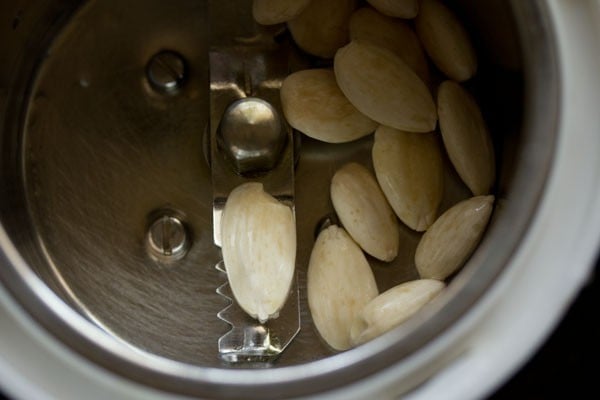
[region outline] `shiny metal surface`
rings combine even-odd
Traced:
[[[213,22],[208,38],[210,45],[209,63],[210,86],[210,167],[212,175],[213,210],[213,230],[214,244],[221,246],[221,215],[230,192],[240,184],[251,181],[261,182],[266,191],[295,210],[295,142],[293,130],[283,121],[279,93],[282,80],[289,72],[289,61],[292,54],[289,44],[279,38],[280,30],[266,29],[254,24],[250,17],[249,2],[236,4],[235,12],[239,13],[235,33],[231,26],[231,4],[223,2],[213,2],[209,4],[209,20]],[[218,313],[218,318],[230,325],[231,329],[218,339],[218,353],[224,361],[248,367],[265,367],[261,363],[271,363],[280,357],[283,351],[289,348],[301,329],[301,310],[306,304],[300,304],[298,278],[294,278],[289,296],[278,317],[265,324],[260,324],[248,317],[235,301],[226,277],[226,266],[222,262],[217,265],[223,283],[216,292],[231,303]]]
[[[288,73],[294,60],[288,38],[282,37],[282,29],[277,27],[263,28],[254,23],[251,14],[251,5],[247,2],[239,2],[232,8],[230,3],[209,2],[208,15],[211,25],[208,33],[209,51],[210,118],[208,125],[210,155],[209,160],[212,175],[214,243],[220,247],[220,223],[221,213],[228,195],[234,188],[245,182],[250,178],[263,184],[265,191],[294,207],[295,172],[294,167],[298,156],[296,135],[284,121],[282,143],[283,147],[277,156],[278,160],[265,160],[266,165],[279,161],[268,173],[244,175],[239,173],[240,162],[234,157],[232,169],[231,153],[219,150],[228,147],[228,141],[218,131],[227,109],[238,100],[250,97],[258,98],[269,103],[278,115],[282,116],[279,93],[282,80]]]
[[[278,162],[287,139],[286,128],[278,112],[267,102],[259,98],[247,97],[234,102],[225,110],[217,131],[219,148],[228,156],[238,174],[245,175],[269,171],[275,167]]]
[[[220,358],[231,365],[247,368],[263,368],[272,367],[300,332],[301,326],[301,311],[300,296],[297,278],[294,278],[289,295],[277,318],[270,320],[263,324],[248,315],[236,302],[228,282],[220,286],[215,292],[232,302],[217,314],[218,318],[231,325],[231,329],[218,339],[218,349]],[[226,268],[222,262],[217,265],[217,269],[222,273],[222,280],[227,281]]]
[[[263,398],[314,394],[352,382],[399,362],[444,331],[470,307],[493,282],[517,246],[533,215],[552,157],[556,120],[547,116],[556,115],[559,76],[552,46],[552,32],[541,1],[507,3],[456,1],[457,9],[473,29],[496,34],[508,42],[516,42],[513,29],[501,29],[493,22],[477,26],[477,21],[495,5],[517,23],[523,58],[506,66],[484,51],[493,40],[477,34],[482,63],[480,75],[471,84],[491,125],[500,163],[497,191],[499,205],[483,243],[440,303],[411,323],[351,352],[333,355],[314,332],[306,304],[306,270],[316,228],[331,211],[328,183],[336,168],[351,160],[369,166],[371,137],[343,145],[328,145],[303,137],[295,175],[295,208],[298,225],[298,279],[302,330],[272,368],[265,370],[227,369],[218,357],[217,340],[228,328],[216,315],[228,303],[214,291],[224,280],[214,267],[220,259],[218,248],[213,244],[211,183],[214,176],[202,154],[202,133],[223,115],[210,111],[209,88],[210,36],[226,30],[222,40],[230,45],[250,19],[249,1],[219,9],[217,1],[92,1],[84,3],[46,0],[18,14],[24,1],[1,6],[3,49],[8,59],[0,64],[0,110],[2,134],[0,144],[0,222],[11,241],[2,241],[2,249],[17,249],[25,261],[0,268],[0,281],[38,322],[73,349],[112,372],[164,391],[208,397]],[[187,256],[163,269],[146,250],[148,215],[159,208],[179,210],[193,240]],[[161,96],[148,82],[145,67],[153,55],[166,48],[185,56],[190,74],[177,96]],[[391,266],[371,259],[380,291],[416,276],[412,256],[420,236],[407,228],[402,230],[400,256]],[[449,167],[443,210],[469,193]],[[224,89],[236,92],[248,81],[245,75],[223,76]],[[58,313],[58,297],[79,314]],[[24,278],[31,269],[36,272],[40,282]],[[298,66],[314,62],[311,58],[292,61]],[[216,9],[227,13],[218,17],[210,13]]]
[[[49,57],[40,65],[30,90],[30,104],[23,123],[22,151],[27,202],[35,230],[32,245],[38,248],[39,260],[32,262],[45,280],[88,319],[105,331],[140,350],[192,364],[220,365],[216,350],[217,333],[213,338],[200,332],[226,330],[226,325],[215,316],[227,303],[214,292],[220,283],[214,266],[221,257],[212,242],[212,197],[209,171],[201,154],[202,133],[208,120],[207,70],[208,44],[197,39],[206,37],[206,3],[189,0],[166,4],[141,1],[124,4],[117,2],[86,2],[48,49]],[[186,223],[193,241],[185,258],[163,269],[146,251],[146,234],[153,212],[160,209],[177,210]],[[178,96],[164,96],[155,92],[146,79],[146,62],[165,47],[184,54],[192,72]]]
[[[188,236],[184,223],[178,218],[172,215],[167,214],[163,214],[156,219],[148,229],[147,240],[147,248],[151,256],[155,257],[157,261],[168,263],[178,260],[184,257],[188,250],[190,242]]]
[[[187,78],[188,70],[186,62],[180,54],[168,50],[164,50],[154,55],[147,64],[146,73],[150,85],[160,93],[171,94],[176,94],[185,82]]]

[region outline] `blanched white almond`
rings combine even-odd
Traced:
[[[343,228],[333,225],[320,232],[311,253],[307,275],[307,287],[308,301],[312,319],[318,332],[328,345],[337,350],[344,350],[351,347],[350,334],[351,324],[367,303],[378,295],[378,291],[373,273],[362,251],[346,232]]]
[[[381,125],[376,131],[372,154],[374,168],[378,182],[395,213],[407,226],[417,231],[425,231],[434,221],[443,196],[443,163],[440,147],[434,133],[413,133],[400,131]]]
[[[414,132],[428,132],[434,130],[437,122],[437,115],[432,97],[427,87],[411,68],[399,57],[390,51],[364,41],[354,41],[337,51],[334,62],[334,70],[339,87],[354,106],[365,115],[383,125],[390,126],[394,128]]]
[[[429,82],[429,66],[421,45],[415,33],[407,24],[400,20],[385,16],[368,7],[364,7],[357,10],[352,14],[349,27],[351,40],[358,40],[367,41],[377,46],[385,48],[391,51],[398,56],[425,82]]]
[[[384,292],[369,302],[354,321],[351,330],[351,340],[354,345],[362,344],[388,331],[406,321],[441,292],[445,288],[445,284],[439,280],[427,279],[420,279],[400,284]]]
[[[352,141],[371,133],[375,130],[378,124],[357,110],[347,99],[337,85],[333,71],[328,69],[311,69],[296,72],[286,77],[282,85],[280,92],[282,106],[285,117],[291,126],[309,136],[318,140],[331,143],[339,143]]]
[[[481,238],[488,223],[493,207],[494,195],[472,197],[455,205],[442,214],[422,237],[416,249],[415,260],[416,267],[421,277],[441,280],[445,279],[459,269],[475,249]]]
[[[399,226],[395,215],[374,177],[365,167],[356,163],[348,163],[336,172],[332,179],[330,192],[333,205],[338,216],[343,226],[363,250],[372,256],[384,261],[391,261],[397,256],[399,245]]]
[[[477,72],[477,59],[475,51],[468,35],[458,18],[441,2],[437,0],[422,0],[421,7],[415,22],[416,31],[426,51],[440,71],[453,80],[461,82],[469,79]]]
[[[294,274],[296,250],[296,238],[295,219],[292,209],[265,192],[261,183],[247,183],[239,186],[230,193],[222,215],[221,225],[223,257],[229,283],[236,301],[244,311],[262,323],[271,318],[276,318],[287,298]]]
[[[482,195],[490,193],[495,177],[495,158],[492,139],[479,107],[471,95],[457,83],[452,81],[445,81],[439,86],[437,101],[441,132],[446,150],[451,161],[459,175],[474,195]]]
[[[271,25],[286,22],[296,17],[307,7],[311,0],[254,0],[252,10],[254,19],[260,24],[265,25]]]
[[[356,0],[314,0],[304,9],[300,15],[288,22],[288,26],[293,39],[300,48],[310,54],[324,58],[330,58],[334,56],[336,51],[348,42],[348,26],[349,18],[356,6]]]
[[[418,14],[419,10],[419,0],[368,0],[369,3],[376,9],[383,14],[388,16],[408,19],[413,18]]]

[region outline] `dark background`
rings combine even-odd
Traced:
[[[600,330],[599,326],[600,318],[600,262],[597,262],[594,273],[586,287],[581,292],[558,327],[536,355],[527,363],[525,367],[495,394],[489,400],[522,399],[554,399],[558,398],[585,399],[600,399]]]
[[[598,325],[600,313],[600,285],[598,277],[600,273],[600,262],[596,264],[595,273],[570,308],[563,321],[536,355],[506,384],[487,400],[540,399],[572,398],[600,398],[600,387],[598,383],[600,379],[600,329]],[[7,399],[0,393],[0,400]]]

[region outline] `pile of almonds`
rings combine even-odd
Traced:
[[[344,350],[374,338],[403,322],[438,295],[445,287],[444,281],[462,266],[480,241],[493,209],[494,197],[490,194],[495,178],[495,161],[492,141],[478,105],[461,83],[473,77],[477,70],[477,57],[465,29],[455,15],[440,0],[368,0],[369,6],[358,8],[355,0],[254,0],[253,15],[259,24],[286,23],[293,38],[300,49],[314,56],[333,59],[333,69],[311,69],[293,73],[284,80],[281,90],[282,109],[290,125],[307,136],[329,143],[349,142],[374,133],[372,156],[373,175],[366,166],[355,163],[346,164],[336,172],[331,183],[331,201],[343,227],[332,225],[320,232],[311,254],[307,278],[308,302],[315,327],[326,343],[335,350]],[[391,262],[399,253],[399,223],[424,233],[415,253],[415,264],[421,279],[403,283],[380,294],[365,253],[382,261]],[[444,150],[458,175],[475,196],[458,203],[439,216],[439,208],[444,192]],[[428,59],[447,80],[435,81]]]

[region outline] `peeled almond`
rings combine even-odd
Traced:
[[[416,31],[426,51],[437,67],[449,78],[459,82],[465,81],[471,78],[477,72],[477,59],[475,51],[467,32],[457,17],[441,2],[437,0],[422,0],[420,11],[415,21]]]
[[[286,22],[296,17],[307,7],[311,0],[254,0],[252,10],[254,18],[259,24],[266,25],[271,25]]]
[[[351,347],[350,332],[352,322],[368,302],[377,296],[378,291],[373,273],[362,251],[346,232],[343,228],[333,225],[321,231],[314,245],[310,258],[307,276],[307,286],[308,302],[313,322],[320,335],[328,345],[337,350],[345,350]]]
[[[287,298],[294,274],[296,250],[296,234],[294,213],[291,208],[280,202],[264,191],[262,183],[246,183],[237,187],[230,193],[223,212],[221,223],[223,257],[229,283],[236,301],[245,312],[262,323],[269,319],[277,317]]]
[[[330,58],[334,56],[337,50],[348,42],[348,24],[349,18],[356,7],[356,0],[314,0],[295,18],[288,22],[288,28],[294,40],[299,47],[306,52],[313,55],[324,58]]]
[[[419,11],[419,0],[368,0],[369,3],[382,14],[392,17],[404,18],[409,19],[415,17]]]
[[[310,69],[296,72],[286,77],[282,84],[280,92],[282,108],[285,116],[290,125],[310,137],[329,143],[340,143],[352,141],[371,133],[376,129],[377,123],[364,115],[349,102],[337,85],[333,71],[328,69]]]
[[[332,179],[331,186],[331,198],[336,212],[343,226],[363,250],[372,256],[384,261],[391,261],[397,256],[399,245],[399,226],[395,215],[373,175],[364,167],[356,163],[348,163],[336,172]]]
[[[354,12],[351,17],[349,27],[351,40],[360,40],[369,42],[377,46],[385,48],[391,51],[398,56],[425,82],[429,82],[429,66],[421,45],[415,33],[407,24],[400,20],[385,16],[372,9],[367,7],[363,7]]]
[[[472,197],[457,204],[441,215],[421,239],[416,249],[415,260],[416,267],[421,277],[433,279],[443,280],[455,272],[461,267],[477,246],[487,225],[493,209],[494,195]]]
[[[334,69],[338,85],[347,98],[357,109],[370,118],[383,125],[412,132],[429,132],[435,129],[437,119],[437,115],[434,102],[426,85],[402,59],[390,51],[367,42],[357,40],[340,49],[335,56]]]
[[[482,195],[490,193],[495,177],[495,158],[492,139],[479,107],[471,95],[457,83],[452,81],[445,81],[439,86],[437,98],[441,132],[446,150],[451,161],[459,175],[474,195]]]
[[[400,131],[381,125],[376,131],[372,154],[374,168],[377,180],[387,199],[397,216],[410,228],[417,231],[424,231],[434,222],[444,192],[443,164],[440,146],[434,133],[413,133]]]
[[[443,282],[431,279],[420,279],[400,284],[384,292],[368,303],[353,323],[351,330],[351,340],[354,345],[362,344],[390,330],[406,321],[441,292],[446,287]]]

